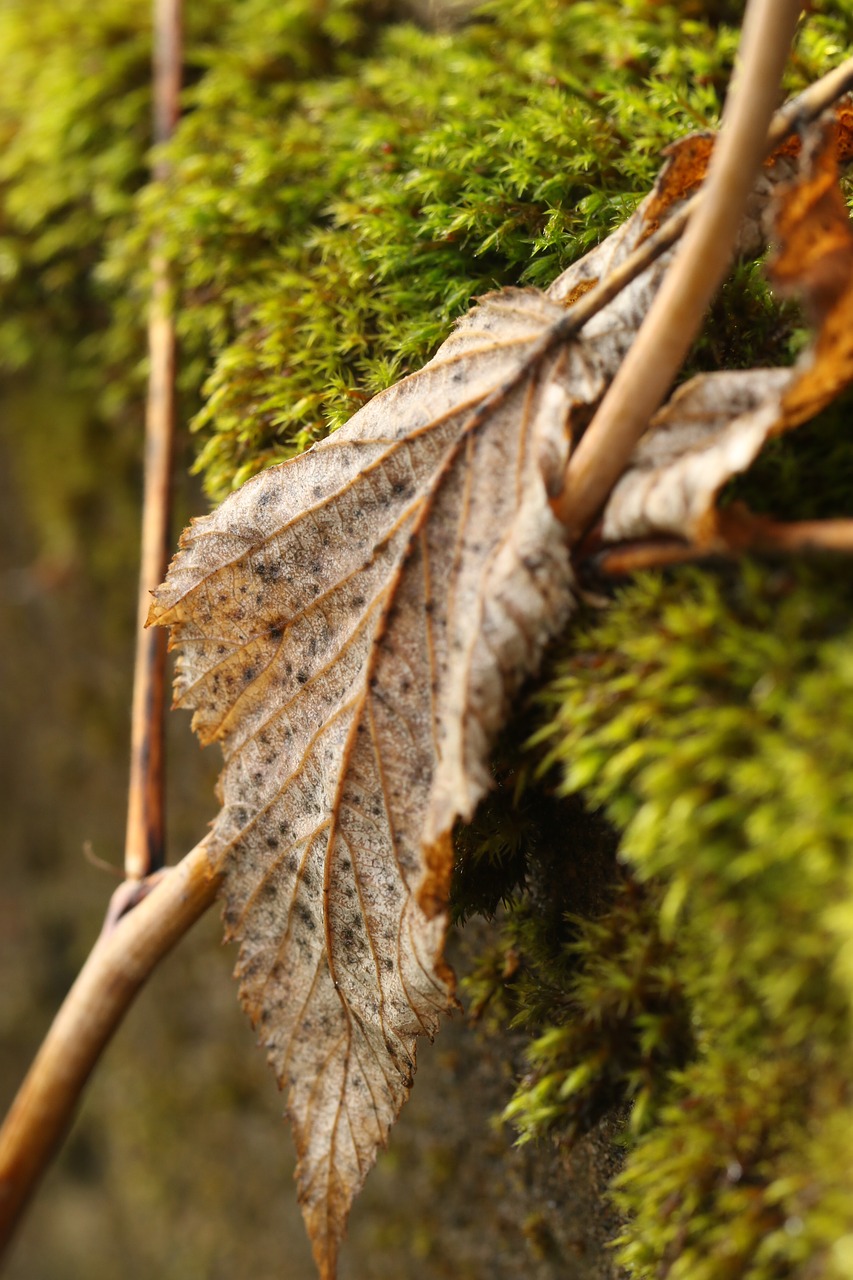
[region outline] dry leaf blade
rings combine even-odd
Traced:
[[[225,871],[225,927],[239,941],[241,994],[287,1096],[299,1154],[300,1195],[321,1271],[330,1274],[349,1205],[411,1086],[417,1034],[432,1034],[452,1001],[452,978],[442,959],[452,823],[470,814],[488,783],[487,750],[514,693],[571,607],[570,571],[560,527],[550,511],[545,488],[565,463],[568,361],[561,351],[527,373],[527,353],[562,311],[532,290],[491,296],[464,319],[428,368],[375,399],[346,427],[302,456],[251,481],[220,509],[189,528],[151,617],[170,626],[179,649],[176,701],[195,710],[194,724],[204,741],[220,740],[227,761],[220,783],[222,808],[207,842],[213,865]],[[474,411],[490,396],[491,409],[482,422]]]

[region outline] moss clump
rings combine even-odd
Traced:
[[[666,1091],[667,1072],[687,1062],[692,1041],[675,940],[661,936],[658,917],[659,891],[626,875],[617,862],[614,828],[589,813],[576,797],[558,799],[517,764],[508,778],[506,763],[499,771],[497,788],[479,808],[473,823],[456,833],[458,858],[452,893],[455,919],[464,920],[474,912],[498,918],[497,938],[479,949],[463,984],[471,1015],[493,1032],[512,1025],[535,1037],[527,1054],[528,1070],[505,1114],[526,1141],[552,1132],[571,1142],[590,1131],[605,1114],[632,1101],[631,1126],[639,1130],[659,1094]],[[524,740],[523,724],[516,724],[512,738]],[[511,756],[509,735],[498,758]]]
[[[82,5],[12,0],[0,17],[0,54],[14,72],[0,87],[0,276],[3,310],[0,361],[18,368],[37,352],[47,324],[65,335],[78,379],[82,368],[109,415],[140,395],[149,237],[158,234],[175,272],[186,412],[197,409],[201,472],[216,499],[267,463],[286,457],[350,416],[371,394],[424,361],[477,292],[519,280],[541,285],[623,219],[653,180],[661,148],[678,135],[716,123],[736,44],[741,4],[678,4],[494,0],[451,31],[427,31],[395,18],[383,0],[252,0],[190,7],[184,118],[168,151],[175,173],[164,189],[144,182],[148,126],[149,19],[111,0]],[[850,6],[825,5],[804,24],[789,87],[798,88],[833,64],[853,32]],[[778,359],[786,336],[754,277],[743,288],[758,313],[745,347],[742,324],[715,318],[713,349]]]
[[[4,68],[0,101],[0,370],[21,369],[37,357],[45,339],[64,338],[87,368],[79,371],[90,390],[110,379],[113,385],[102,401],[111,413],[139,388],[144,350],[145,297],[117,291],[103,261],[139,219],[136,197],[146,185],[151,137],[151,12],[147,6],[129,6],[120,0],[9,0],[0,11],[0,54]],[[369,31],[384,11],[381,1],[359,5],[356,0],[327,0],[318,6],[303,0],[245,0],[236,6],[221,0],[188,6],[185,18],[185,100],[203,114],[206,85],[211,74],[223,99],[230,91],[238,101],[247,83],[252,85],[257,114],[284,95],[291,102],[305,76],[333,74],[347,65],[346,56],[366,47]]]
[[[204,87],[204,110],[187,119],[172,147],[176,176],[167,192],[148,191],[142,227],[163,230],[184,289],[184,334],[215,357],[196,424],[205,441],[198,464],[216,498],[262,466],[289,455],[347,419],[368,397],[426,360],[474,295],[516,281],[543,284],[620,222],[651,184],[663,146],[689,130],[715,125],[736,44],[737,27],[701,19],[685,20],[679,6],[642,3],[515,5],[503,0],[482,11],[459,32],[430,34],[406,24],[391,25],[351,75],[306,82],[299,93],[257,103],[248,79],[237,102],[217,89],[215,68]],[[829,43],[805,36],[797,78],[829,65]]]
[[[728,486],[724,499],[745,501],[753,510],[771,515],[778,519],[803,520],[842,517],[850,513],[850,496],[853,491],[853,439],[849,427],[853,403],[853,391],[849,390],[812,421],[792,434],[770,440],[750,471]]]
[[[570,1142],[590,1129],[605,1113],[626,1102],[631,1102],[630,1124],[639,1133],[653,1114],[658,1098],[668,1088],[668,1073],[687,1062],[693,1044],[677,945],[660,934],[657,895],[629,879],[623,882],[606,912],[596,919],[575,918],[576,939],[565,944],[563,954],[574,970],[552,995],[547,1007],[542,1007],[543,985],[541,975],[535,985],[535,1003],[540,1005],[538,1022],[547,1024],[528,1049],[529,1076],[521,1082],[504,1116],[515,1125],[523,1142],[556,1130]]]
[[[656,1276],[662,1267],[684,1276],[777,1276],[820,1258],[845,1275],[838,1242],[853,1229],[849,1152],[837,1134],[849,1134],[851,1099],[846,1047],[850,1041],[853,914],[853,742],[849,730],[853,708],[853,593],[849,579],[832,563],[812,569],[752,567],[718,578],[692,571],[639,579],[623,590],[605,617],[580,622],[540,699],[547,723],[539,734],[560,769],[565,793],[582,790],[621,831],[620,855],[636,876],[655,883],[661,902],[647,939],[660,937],[677,945],[676,975],[689,1010],[695,1056],[683,1070],[656,1072],[654,1123],[637,1141],[620,1179],[619,1202],[629,1216],[619,1256],[634,1275]],[[538,1080],[515,1104],[516,1112],[535,1124]],[[595,995],[575,987],[587,1016],[595,1009]],[[625,948],[624,981],[642,971]],[[561,1085],[571,1104],[573,1078]]]

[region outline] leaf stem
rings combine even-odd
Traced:
[[[584,532],[626,465],[635,444],[655,410],[659,407],[699,328],[704,312],[729,267],[740,222],[759,166],[766,152],[768,132],[782,74],[801,7],[799,0],[750,0],[745,17],[740,53],[741,61],[726,105],[720,136],[714,149],[702,198],[688,225],[680,249],[629,352],[567,468],[564,488],[554,507],[573,542]]]
[[[675,539],[660,539],[624,543],[588,556],[589,563],[596,573],[611,577],[624,577],[641,571],[706,560],[741,557],[745,554],[833,553],[850,555],[853,551],[853,519],[845,518],[810,521],[782,522],[754,514],[743,508],[734,506],[718,514],[716,535],[706,542],[688,543]]]
[[[164,864],[164,693],[167,640],[164,632],[144,630],[152,590],[165,578],[170,546],[171,475],[175,429],[175,397],[176,339],[170,299],[170,279],[166,258],[155,243],[151,255],[152,289],[148,327],[150,369],[146,417],[142,542],[131,729],[131,760],[124,864],[127,880],[140,880]],[[182,60],[181,0],[155,0],[154,31],[154,144],[159,145],[168,139],[178,118]],[[162,181],[169,171],[165,161],[159,155],[153,166],[153,178]]]
[[[211,871],[203,841],[165,874],[147,896],[99,937],[54,1021],[0,1129],[0,1255],[5,1249],[25,1208],[70,1125],[81,1093],[100,1055],[144,982],[158,963],[212,903],[221,881]]]

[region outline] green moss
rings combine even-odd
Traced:
[[[790,1275],[808,1258],[833,1258],[837,1241],[853,1228],[853,1197],[846,1154],[834,1139],[837,1125],[849,1133],[849,1082],[845,1055],[851,1031],[851,922],[853,918],[853,744],[849,731],[853,709],[853,590],[832,562],[811,569],[749,566],[721,577],[690,571],[641,578],[622,591],[605,617],[581,621],[541,698],[547,724],[540,732],[568,794],[582,788],[622,832],[620,856],[641,880],[652,880],[661,898],[655,926],[643,934],[677,943],[677,975],[689,1008],[695,1059],[682,1071],[657,1074],[660,1112],[629,1156],[619,1201],[630,1216],[620,1257],[637,1276],[657,1275],[662,1267],[688,1277]],[[518,1114],[531,1116],[535,1091],[517,1105]],[[625,976],[641,971],[634,960],[624,966]],[[587,1016],[596,1002],[583,999]]]
[[[168,209],[167,235],[179,275],[189,288],[182,311],[185,334],[215,355],[204,404],[195,422],[205,441],[199,460],[210,493],[218,497],[260,467],[292,453],[347,419],[369,396],[426,360],[474,295],[511,282],[543,284],[620,222],[651,184],[663,146],[686,131],[715,124],[736,41],[736,27],[684,20],[678,6],[553,3],[544,7],[499,3],[457,33],[426,33],[405,25],[392,26],[352,75],[306,83],[298,96],[259,111],[246,84],[236,120],[232,98],[207,97],[205,112],[187,120],[173,147],[177,176],[165,199],[153,190],[146,205],[146,232],[161,223],[160,210]],[[819,52],[807,49],[802,70],[814,73]]]
[[[0,362],[19,368],[38,350],[46,325],[65,333],[77,367],[110,415],[141,395],[149,238],[158,234],[174,268],[186,413],[196,410],[201,472],[216,499],[267,463],[284,458],[348,418],[369,396],[427,358],[475,294],[518,280],[541,285],[620,222],[649,187],[665,144],[688,131],[714,125],[731,68],[741,10],[739,4],[584,3],[495,0],[452,31],[427,31],[393,18],[380,0],[210,2],[190,9],[184,118],[168,151],[175,173],[165,189],[147,184],[149,18],[111,0],[82,5],[14,0],[0,14],[0,54],[13,71],[0,88],[0,133],[7,144],[0,168]],[[797,88],[831,65],[853,30],[850,4],[815,13],[803,29],[789,86]],[[751,337],[715,318],[710,351],[784,354],[786,336],[754,275],[741,291],[752,303]]]
[[[143,385],[145,294],[126,292],[126,279],[117,290],[103,260],[139,220],[135,196],[145,189],[150,142],[151,9],[115,1],[9,0],[0,10],[0,53],[4,68],[0,101],[0,369],[24,368],[38,353],[45,337],[63,336],[78,355],[80,380],[99,395],[108,413],[115,414]],[[257,116],[283,96],[292,99],[304,76],[335,72],[348,52],[365,47],[369,22],[379,16],[382,4],[358,6],[354,0],[331,0],[318,6],[302,0],[276,4],[247,0],[237,5],[208,0],[188,7],[185,25],[185,101],[201,115],[206,107],[205,87],[212,76],[221,100],[251,84]],[[199,367],[184,369],[184,384],[198,392]],[[139,243],[141,259],[148,259],[147,227]],[[246,111],[233,115],[247,124]]]
[[[853,413],[853,392],[848,390],[814,420],[791,434],[770,440],[748,473],[728,486],[724,500],[743,500],[755,511],[769,514],[779,519],[823,519],[848,515],[853,491],[853,435],[850,430],[850,420]]]
[[[575,919],[578,938],[564,947],[564,958],[574,962],[574,972],[560,984],[544,1013],[550,1025],[534,1040],[528,1052],[530,1075],[519,1086],[505,1113],[525,1141],[556,1129],[571,1142],[617,1105],[632,1101],[631,1126],[637,1132],[649,1123],[662,1094],[668,1090],[668,1072],[685,1063],[692,1049],[692,1038],[677,946],[660,935],[657,895],[628,880],[623,882],[608,910],[598,920]],[[537,1002],[542,1000],[542,979],[538,979]]]
[[[849,1181],[851,1114],[836,1083],[827,1089],[802,1056],[756,1056],[746,1071],[726,1052],[712,1051],[678,1080],[677,1100],[663,1110],[658,1127],[638,1144],[618,1182],[620,1203],[631,1213],[643,1206],[621,1238],[620,1258],[632,1275],[657,1276],[664,1267],[674,1275],[706,1280],[722,1276],[771,1277],[812,1274],[849,1275],[849,1257],[844,1256],[844,1240],[850,1230],[853,1211]]]

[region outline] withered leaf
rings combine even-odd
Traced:
[[[727,540],[715,502],[724,483],[750,466],[769,438],[804,423],[829,403],[853,380],[853,231],[838,181],[838,130],[848,131],[849,111],[839,121],[814,125],[803,142],[801,176],[778,190],[771,209],[777,253],[768,269],[777,292],[801,294],[817,328],[816,335],[793,368],[756,369],[699,375],[681,387],[653,420],[605,507],[602,525],[603,540],[613,542],[664,534],[680,537],[701,548],[722,548]]]
[[[667,266],[667,254],[646,270],[568,346],[553,341],[570,301],[626,256],[693,183],[670,160],[653,194],[612,238],[558,279],[547,295],[519,288],[488,296],[465,317],[426,368],[378,396],[333,436],[294,460],[260,474],[212,514],[189,527],[149,619],[170,626],[179,654],[175,694],[204,742],[220,741],[227,761],[219,784],[222,809],[206,841],[212,866],[223,874],[227,936],[239,940],[240,995],[286,1094],[298,1152],[299,1196],[321,1274],[332,1277],[348,1210],[410,1089],[418,1034],[432,1034],[453,1001],[453,979],[442,958],[453,823],[469,817],[488,784],[488,749],[515,692],[571,609],[571,573],[562,531],[547,501],[560,485],[572,435],[585,425],[628,348]]]
[[[176,688],[178,704],[195,708],[194,725],[204,741],[220,740],[227,761],[220,783],[222,809],[207,840],[211,862],[224,870],[227,934],[240,940],[240,994],[287,1096],[299,1156],[298,1189],[320,1270],[330,1276],[348,1209],[410,1088],[418,1033],[434,1034],[440,1014],[452,1005],[452,979],[442,960],[452,824],[470,814],[488,783],[487,749],[520,681],[537,664],[545,641],[565,619],[571,600],[568,556],[545,494],[548,478],[560,474],[566,455],[565,417],[572,361],[556,352],[503,398],[483,422],[470,423],[479,403],[525,362],[529,349],[560,310],[534,292],[512,291],[488,299],[464,320],[428,367],[370,402],[351,423],[307,453],[250,481],[215,513],[192,524],[152,609],[152,620],[170,624],[180,652]]]

